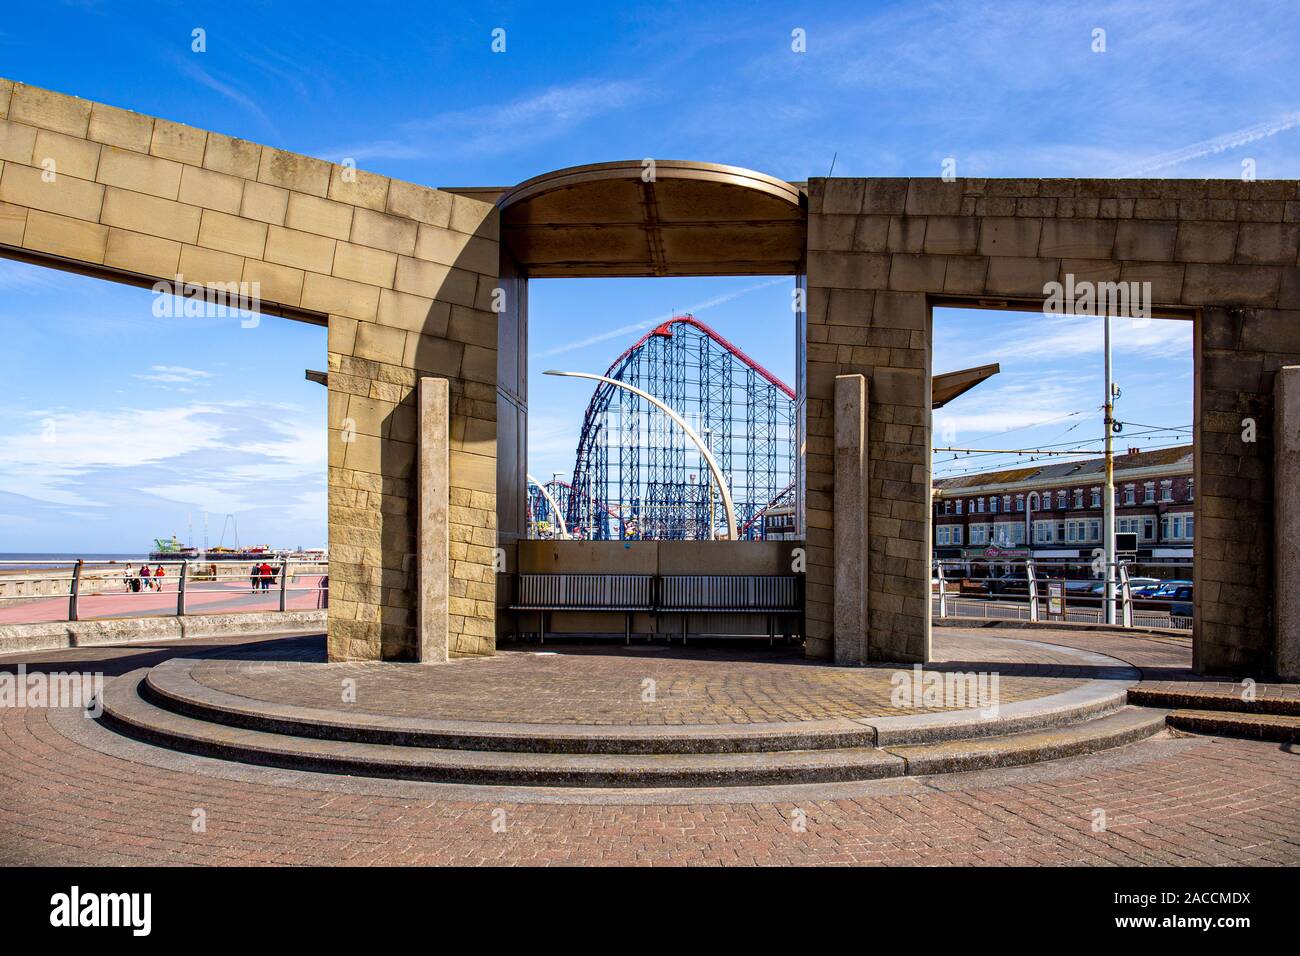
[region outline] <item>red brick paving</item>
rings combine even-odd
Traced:
[[[0,708],[0,863],[389,864],[943,864],[947,865],[1020,864],[1300,864],[1300,758],[1276,744],[1206,738],[1146,742],[1118,751],[1033,767],[896,783],[863,784],[849,797],[842,788],[806,788],[794,802],[745,790],[732,801],[657,803],[646,797],[621,805],[442,799],[433,785],[411,785],[402,792],[354,792],[343,779],[260,770],[252,780],[152,766],[89,749],[60,732],[58,721],[81,718],[42,709]],[[180,644],[151,648],[88,649],[39,655],[47,661],[117,658],[113,671],[138,666],[146,656],[165,656]],[[193,833],[191,812],[198,806],[207,810],[207,832]],[[807,814],[807,832],[795,832],[790,823],[796,809]],[[1105,810],[1108,828],[1093,833],[1094,810]],[[504,811],[505,832],[492,832],[494,810]]]

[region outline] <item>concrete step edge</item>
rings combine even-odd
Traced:
[[[1217,710],[1176,709],[1169,713],[1168,722],[1170,726],[1182,731],[1219,736],[1229,736],[1284,743],[1300,742],[1300,716],[1281,714],[1251,714]]]
[[[1129,703],[1141,706],[1151,706],[1179,710],[1214,711],[1247,715],[1267,715],[1300,716],[1300,698],[1257,697],[1253,700],[1245,700],[1220,694],[1197,693],[1194,682],[1186,688],[1174,691],[1145,689],[1140,685],[1129,689],[1128,694]]]
[[[158,708],[139,695],[146,671],[139,670],[111,681],[104,690],[103,721],[121,732],[155,745],[201,755],[288,769],[445,782],[502,785],[600,787],[697,787],[842,782],[1015,765],[1118,746],[1152,734],[1163,724],[1163,712],[1128,710],[1087,721],[1070,728],[993,738],[883,749],[861,747],[827,750],[713,754],[557,754],[448,750],[301,738],[215,724]]]

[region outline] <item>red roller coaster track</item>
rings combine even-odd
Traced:
[[[617,367],[633,352],[653,336],[672,337],[672,326],[679,324],[686,324],[698,329],[735,357],[738,361],[751,368],[793,400],[796,396],[793,389],[735,345],[708,326],[688,314],[675,316],[646,333],[632,345],[616,358],[607,371],[607,376],[612,376]]]

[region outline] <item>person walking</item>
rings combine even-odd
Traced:
[[[263,562],[260,567],[261,581],[262,590],[269,590],[272,573],[272,569],[269,563]]]
[[[158,592],[163,590],[163,579],[167,574],[162,564],[158,565],[153,574],[154,587]]]
[[[152,587],[151,580],[151,572],[147,564],[141,566],[139,573],[139,576],[142,582],[142,589],[147,590]]]
[[[257,591],[260,585],[260,567],[255,560],[250,567],[250,590]]]

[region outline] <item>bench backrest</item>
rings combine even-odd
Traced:
[[[698,608],[703,610],[713,608],[778,609],[793,609],[798,607],[798,580],[796,575],[775,576],[765,575],[667,575],[662,577],[660,606],[666,608]]]
[[[571,607],[652,607],[652,575],[564,574],[520,574],[519,579],[519,603],[527,606]]]

